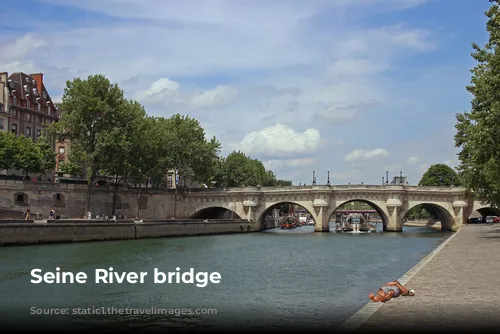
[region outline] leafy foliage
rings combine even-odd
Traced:
[[[430,166],[428,170],[424,173],[418,185],[421,186],[460,186],[461,182],[460,178],[456,171],[447,165],[445,164],[436,164]]]
[[[19,148],[17,144],[17,139],[14,133],[2,131],[0,133],[0,170],[7,170],[13,168],[16,164],[16,158],[18,154]]]
[[[217,165],[215,173],[214,180],[218,186],[228,187],[251,186],[274,186],[283,185],[281,186],[291,185],[291,181],[278,180],[273,172],[269,170],[266,170],[262,162],[257,159],[253,159],[239,151],[234,151],[225,158],[220,159]]]
[[[460,165],[458,169],[467,191],[483,202],[496,206],[500,205],[500,168],[498,168],[500,161],[500,133],[497,128],[500,120],[500,9],[498,0],[489,0],[493,3],[486,13],[488,20],[485,28],[489,34],[489,39],[485,46],[481,47],[474,43],[472,57],[477,61],[477,65],[471,70],[472,74],[471,84],[466,88],[473,96],[470,112],[461,113],[456,115],[457,122],[456,126],[455,145],[461,149],[459,155]]]
[[[55,167],[55,152],[48,137],[39,137],[36,143],[33,142],[31,138],[22,135],[17,137],[12,132],[0,132],[0,169],[17,169],[22,171],[24,175],[33,174],[38,174],[43,173]]]
[[[175,170],[180,179],[179,186],[183,186],[189,179],[200,183],[234,186],[245,184],[249,186],[256,185],[270,186],[281,185],[291,185],[291,181],[278,180],[273,172],[266,169],[261,161],[250,158],[240,152],[234,152],[225,158],[219,157],[221,146],[215,137],[207,140],[204,130],[198,120],[187,116],[176,114],[168,118],[147,116],[145,110],[138,102],[125,99],[120,88],[101,75],[94,75],[84,80],[76,79],[67,82],[61,107],[63,114],[59,122],[53,124],[48,131],[58,139],[69,139],[71,144],[68,163],[60,164],[61,171],[72,174],[83,173],[88,181],[89,187],[85,211],[89,211],[93,184],[99,172],[115,178],[114,199],[119,184],[124,180],[138,184],[164,186],[167,171]]]

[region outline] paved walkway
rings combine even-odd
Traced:
[[[407,288],[415,289],[417,295],[413,297],[399,297],[387,302],[380,308],[358,329],[357,333],[403,331],[450,330],[463,332],[473,328],[477,330],[500,330],[500,225],[467,225],[423,267],[406,284]]]

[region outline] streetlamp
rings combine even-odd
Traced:
[[[330,183],[330,173],[328,170],[327,175],[327,184],[329,187]]]
[[[313,171],[313,176],[312,185],[316,185],[316,182],[315,171]]]
[[[384,185],[384,177],[382,175],[382,185]]]
[[[386,184],[388,184],[388,179],[389,179],[388,175],[388,171],[386,171]]]

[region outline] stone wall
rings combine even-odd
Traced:
[[[97,220],[85,220],[57,220],[46,223],[36,223],[32,220],[4,221],[0,223],[0,245],[14,245],[93,241],[138,239],[147,238],[204,235],[257,232],[262,229],[257,223],[239,220],[209,221],[196,220],[192,221],[185,220],[161,221],[145,221],[136,223],[132,220],[121,220],[116,223]]]
[[[83,217],[85,213],[85,208],[87,189],[87,185],[56,183],[29,182],[6,180],[0,180],[0,219],[18,219],[23,217],[22,213],[29,207],[33,214],[41,213],[43,218],[47,218],[52,207],[61,218],[68,218]],[[185,218],[181,204],[182,200],[180,195],[176,206],[175,202],[175,194],[174,190],[148,188],[141,191],[141,198],[139,202],[141,218],[169,218],[174,216],[173,212],[175,206],[177,213],[177,218]],[[128,218],[136,217],[138,201],[138,189],[123,187],[119,187],[118,191],[116,211],[118,216],[122,214]],[[113,198],[113,186],[94,186],[91,204],[91,211],[94,215],[111,214]]]

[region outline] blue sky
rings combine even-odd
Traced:
[[[208,135],[215,135],[222,142],[225,154],[236,148],[261,160],[281,178],[310,184],[312,171],[316,171],[318,183],[325,183],[328,170],[333,184],[360,183],[379,184],[387,169],[392,177],[402,171],[414,185],[430,164],[443,163],[456,166],[456,150],[453,142],[455,114],[469,109],[470,97],[464,88],[470,81],[469,69],[475,64],[470,56],[472,42],[484,43],[486,38],[484,13],[490,3],[486,0],[455,0],[452,7],[449,0],[251,0],[142,0],[18,0],[10,3],[0,28],[0,71],[44,72],[44,83],[52,95],[60,98],[67,79],[101,73],[120,84],[128,97],[139,100],[150,114],[167,117],[177,112],[189,114],[200,120]]]

